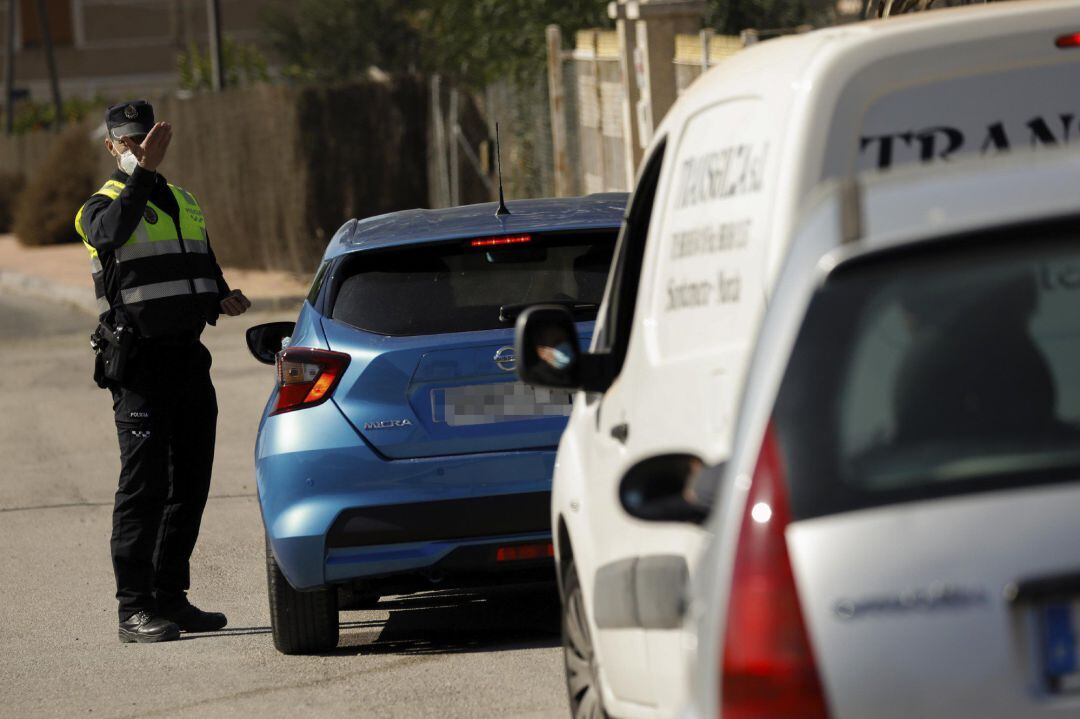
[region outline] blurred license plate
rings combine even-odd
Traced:
[[[1038,608],[1041,640],[1041,652],[1042,670],[1051,689],[1058,692],[1073,692],[1080,691],[1080,645],[1078,641],[1077,630],[1080,626],[1080,602],[1072,602],[1062,601],[1043,604]]]
[[[571,394],[567,392],[533,387],[520,382],[496,383],[435,389],[431,391],[432,413],[433,421],[455,426],[483,425],[504,422],[569,416],[571,409]]]

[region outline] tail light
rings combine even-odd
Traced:
[[[554,557],[553,543],[549,542],[509,545],[498,548],[496,554],[496,562],[521,561],[543,559]]]
[[[825,700],[802,615],[785,538],[785,530],[791,519],[785,476],[774,431],[770,424],[766,434],[751,484],[738,540],[722,657],[722,718],[727,719],[822,719],[828,716]]]
[[[291,347],[278,353],[276,360],[279,394],[272,415],[317,405],[326,400],[332,393],[349,363],[350,355],[318,349],[298,347]]]
[[[1055,43],[1056,47],[1063,49],[1078,47],[1080,47],[1080,33],[1074,33],[1057,37]]]

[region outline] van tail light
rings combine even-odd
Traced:
[[[1063,35],[1057,38],[1055,42],[1056,47],[1062,49],[1080,47],[1080,33],[1075,33],[1071,34]]]
[[[828,716],[824,695],[802,615],[784,533],[791,519],[786,480],[774,429],[771,423],[766,432],[750,488],[737,545],[722,657],[721,706],[723,719],[776,719],[780,718],[823,719]]]
[[[351,357],[346,354],[311,348],[291,347],[277,354],[276,362],[278,385],[279,390],[276,405],[271,415],[314,406],[326,400],[332,393],[348,365]]]

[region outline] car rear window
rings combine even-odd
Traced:
[[[781,386],[773,419],[785,460],[795,515],[804,518],[890,503],[1080,479],[1080,243],[1080,226],[1013,229],[993,236],[947,243],[947,247],[840,269],[812,300]]]
[[[473,331],[512,327],[518,313],[525,305],[550,302],[561,303],[572,309],[579,320],[594,320],[604,290],[617,231],[519,236],[499,245],[494,237],[380,251],[359,252],[345,259],[330,317],[365,331],[394,336],[404,336]]]

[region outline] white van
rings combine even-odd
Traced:
[[[1080,176],[1080,153],[1073,151],[991,160],[977,159],[931,170],[917,167],[859,177],[858,191],[816,193],[797,231],[756,340],[738,416],[731,459],[696,494],[717,496],[708,526],[712,536],[696,570],[689,615],[697,620],[698,636],[690,704],[683,719],[748,716],[847,719],[1056,719],[1080,716],[1080,585],[1075,547],[1080,546],[1080,312],[1080,209],[1074,188]],[[859,236],[842,227],[856,200]]]
[[[825,180],[912,163],[945,163],[958,156],[1065,147],[1080,131],[1080,6],[1075,0],[1032,0],[935,11],[771,40],[741,52],[704,75],[675,103],[648,149],[627,213],[590,351],[578,353],[571,316],[557,306],[533,308],[518,319],[517,353],[521,376],[528,382],[580,390],[555,463],[552,515],[563,597],[567,680],[574,715],[591,716],[594,707],[620,717],[671,716],[686,692],[685,648],[694,638],[682,629],[681,605],[686,578],[705,533],[691,525],[642,522],[623,513],[618,496],[622,476],[641,459],[669,453],[672,463],[720,463],[728,457],[733,419],[751,348],[800,211],[812,190]]]

